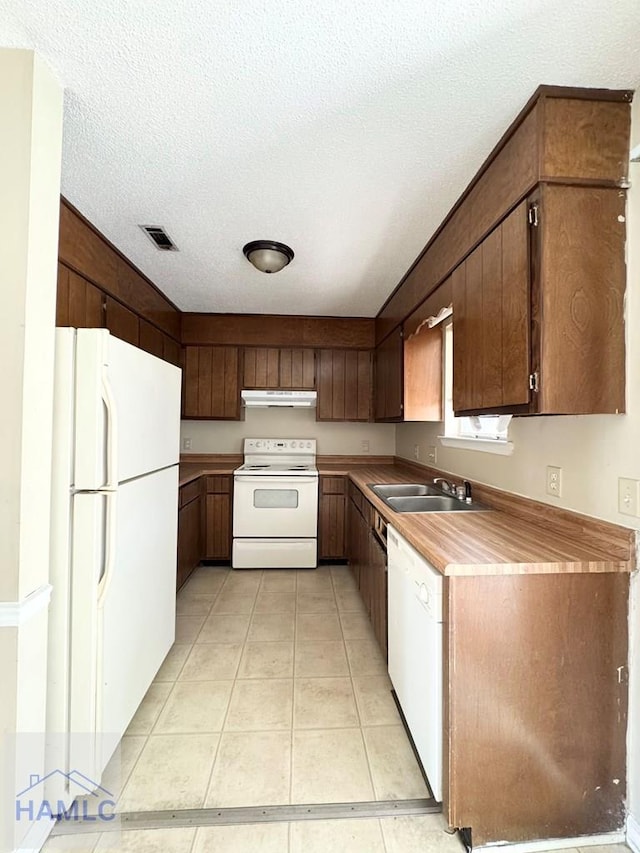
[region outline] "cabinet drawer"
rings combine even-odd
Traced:
[[[346,478],[341,476],[340,477],[320,476],[320,488],[321,494],[338,494],[342,495],[346,493]]]
[[[209,494],[227,494],[231,492],[231,477],[227,475],[217,476],[212,476],[210,475],[206,477],[206,492]]]
[[[199,496],[201,491],[201,483],[200,478],[198,478],[181,487],[179,491],[179,505],[181,508]]]

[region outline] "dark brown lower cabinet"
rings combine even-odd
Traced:
[[[207,476],[204,513],[205,517],[205,530],[204,559],[211,560],[228,561],[231,557],[232,535],[232,477],[228,475],[220,476]]]
[[[371,575],[371,605],[370,616],[375,636],[386,658],[387,654],[387,609],[388,605],[387,594],[387,553],[371,530],[369,537],[369,567]]]
[[[200,481],[196,480],[182,487],[179,491],[178,536],[177,575],[177,590],[185,583],[191,573],[200,562],[202,550],[202,503]]]
[[[375,510],[355,487],[351,484],[348,505],[348,553],[349,563],[371,622],[378,643],[386,659],[387,651],[387,585],[386,552],[374,531]]]
[[[445,748],[444,813],[451,826],[471,828],[473,847],[501,840],[515,843],[538,839],[580,837],[622,830],[625,821],[629,575],[625,573],[593,573],[580,573],[453,577],[445,579],[444,668]]]
[[[347,481],[345,477],[334,477],[321,475],[319,479],[319,512],[318,535],[318,559],[329,559],[341,560],[347,557],[347,543],[346,539],[347,523],[347,506],[346,489]]]

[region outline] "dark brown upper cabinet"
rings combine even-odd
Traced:
[[[105,297],[101,290],[63,264],[58,264],[57,300],[56,305],[56,325],[78,328],[103,328],[105,324]]]
[[[316,417],[317,421],[371,421],[372,381],[372,357],[370,351],[363,351],[338,349],[336,350],[319,350],[317,354],[318,371],[317,384],[318,397],[317,402]]]
[[[530,301],[529,202],[522,202],[468,257],[453,273],[453,339],[454,351],[453,404],[455,412],[499,409],[509,406],[528,405],[530,397],[530,334],[531,318]]]
[[[183,389],[183,417],[189,419],[216,419],[237,420],[241,419],[240,394],[240,353],[238,347],[228,346],[186,346],[184,350]]]
[[[117,301],[107,295],[106,300],[106,325],[110,333],[116,337],[129,343],[135,346],[139,346],[140,341],[139,322],[139,317],[133,312]]]
[[[453,271],[454,341],[453,401],[455,413],[572,414],[624,412],[624,301],[625,279],[624,248],[624,194],[616,189],[542,184],[530,198],[521,204]]]
[[[404,405],[403,397],[404,387],[403,358],[404,344],[402,327],[397,327],[376,347],[374,355],[374,374],[375,378],[374,409],[376,421],[389,421],[393,422],[402,421]]]
[[[245,347],[244,352],[243,387],[250,389],[267,389],[310,390],[315,388],[315,355],[313,349],[264,347]]]

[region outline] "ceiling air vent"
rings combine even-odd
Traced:
[[[179,251],[177,247],[162,227],[158,226],[140,225],[139,227],[144,231],[156,247],[158,249],[162,251]]]

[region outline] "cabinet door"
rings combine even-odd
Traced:
[[[106,296],[106,325],[111,334],[118,338],[135,346],[139,346],[139,319],[137,315],[109,296]]]
[[[430,329],[425,325],[412,335],[404,338],[404,421],[443,421],[443,331],[440,325]]]
[[[347,512],[348,547],[347,554],[350,568],[354,577],[355,582],[359,587],[360,575],[360,562],[361,558],[360,551],[360,538],[359,533],[360,529],[359,520],[361,516],[353,500],[349,498]]]
[[[316,388],[315,371],[315,352],[311,349],[279,349],[279,388],[290,390],[312,390]]]
[[[544,185],[541,189],[539,224],[533,231],[539,242],[536,301],[542,327],[536,341],[538,357],[535,369],[540,371],[537,411],[547,414],[619,413],[625,411],[625,334],[624,313],[626,274],[624,250],[626,236],[624,192],[609,188]]]
[[[528,203],[523,201],[468,257],[453,273],[453,340],[454,352],[453,405],[456,412],[493,410],[529,404],[530,342],[531,319]]]
[[[105,324],[104,307],[105,296],[101,290],[62,264],[58,264],[58,277],[56,311],[56,325],[80,328],[103,328]]]
[[[201,498],[196,498],[181,508],[178,515],[178,548],[177,571],[177,588],[180,588],[200,561],[202,549],[201,536]]]
[[[316,419],[320,421],[369,421],[371,417],[372,373],[372,359],[370,351],[347,350],[319,350],[317,355],[318,365],[317,387],[318,393]]]
[[[371,530],[370,525],[363,515],[359,514],[357,519],[358,531],[358,551],[360,558],[359,588],[362,599],[369,616],[371,616],[372,600],[372,571],[370,555],[369,542],[371,535]],[[368,515],[368,505],[366,501],[363,504],[363,509]]]
[[[205,558],[215,560],[229,560],[231,556],[231,497],[229,493],[206,494],[206,535]]]
[[[279,385],[280,350],[276,348],[244,348],[244,357],[243,387],[253,389],[277,389]]]
[[[139,346],[147,352],[160,358],[164,358],[164,334],[154,326],[143,319],[139,319]]]
[[[369,542],[369,555],[371,570],[371,618],[373,630],[379,645],[386,659],[387,653],[387,573],[386,568],[387,562],[386,553],[373,532],[371,532]]]
[[[163,359],[177,366],[181,366],[181,347],[179,343],[172,338],[165,334],[163,336]]]
[[[403,417],[403,341],[402,328],[398,327],[375,349],[375,381],[374,408],[376,421],[401,421]]]
[[[319,484],[319,509],[318,542],[319,555],[320,559],[344,559],[347,551],[346,534],[346,478],[321,476]]]
[[[183,417],[188,418],[240,420],[239,351],[237,347],[186,346],[184,353],[183,392]]]

